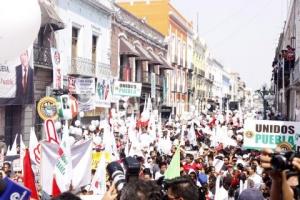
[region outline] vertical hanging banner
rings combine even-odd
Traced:
[[[71,94],[75,94],[76,92],[75,81],[76,83],[76,77],[68,76],[68,89]]]
[[[151,98],[156,98],[156,75],[153,71],[151,74]]]
[[[61,53],[55,48],[51,48],[51,56],[53,68],[53,88],[56,89],[62,89],[63,87],[63,77],[61,65]]]
[[[22,52],[18,58],[12,60],[5,63],[0,63],[0,105],[17,105],[32,104],[34,96],[34,89],[33,78],[34,74],[33,63],[33,49],[31,46],[30,48]]]
[[[110,79],[101,79],[101,78],[97,80],[96,92],[95,97],[95,106],[97,107],[110,108],[111,104],[112,94],[112,85],[113,81]]]
[[[244,128],[244,148],[249,149],[257,149],[270,148],[274,149],[278,147],[284,150],[299,150],[300,146],[300,123],[296,122],[281,121],[259,120],[246,120]]]
[[[165,78],[163,78],[163,97],[162,102],[166,102],[167,98],[167,94],[168,90],[167,85],[167,79]]]

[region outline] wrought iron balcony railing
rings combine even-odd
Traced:
[[[95,75],[95,68],[96,64],[90,59],[80,57],[76,57],[71,59],[70,74],[73,74],[85,76],[89,76],[94,77]]]
[[[34,45],[33,48],[33,54],[34,64],[35,66],[39,66],[48,68],[52,68],[51,53],[50,48],[41,46],[39,45]]]

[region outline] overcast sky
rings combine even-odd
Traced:
[[[210,50],[213,54],[224,66],[240,73],[242,79],[245,80],[247,86],[253,89],[257,89],[265,83],[270,84],[272,64],[280,32],[282,32],[287,13],[287,8],[289,4],[289,0],[171,0],[174,6],[189,19],[193,20],[194,26],[197,26],[196,17],[198,12],[199,35],[206,40]]]

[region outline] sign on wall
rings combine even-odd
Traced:
[[[73,94],[77,94],[86,95],[95,94],[95,78],[82,78],[69,76],[68,79],[68,86],[69,92]]]
[[[122,96],[135,97],[140,97],[141,95],[142,84],[140,83],[125,82],[121,81],[116,81],[114,84],[114,95]]]
[[[55,98],[46,96],[47,97],[43,97],[38,103],[37,107],[37,111],[40,117],[44,120],[50,119],[55,120],[57,117],[57,102]]]
[[[259,120],[246,120],[244,128],[244,148],[255,149],[271,148],[274,149],[277,147],[287,150],[298,150],[300,146],[300,123],[295,122],[281,121]]]
[[[6,63],[0,64],[0,105],[15,105],[32,104],[33,102],[34,92],[33,75],[34,77],[33,60],[33,48],[31,47],[20,54],[20,56],[14,60],[9,61]]]

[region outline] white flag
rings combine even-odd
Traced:
[[[17,140],[18,134],[16,134],[12,147],[9,149],[8,147],[7,154],[5,155],[10,156],[18,155],[17,150]]]
[[[71,184],[72,176],[72,169],[71,150],[69,140],[69,131],[67,126],[64,126],[62,139],[59,150],[58,151],[58,157],[57,162],[54,169],[54,172],[57,184],[60,189],[61,192],[65,192],[65,191],[69,190]]]
[[[96,172],[91,183],[91,188],[93,192],[93,194],[100,195],[104,195],[104,194],[106,191],[106,160],[104,154],[101,157],[100,163],[99,161],[96,171]]]
[[[30,133],[29,148],[30,156],[32,163],[32,164],[39,165],[40,163],[40,146],[38,141],[33,127],[32,126]]]
[[[91,173],[92,153],[91,155],[92,149],[92,140],[88,140],[80,144],[71,146],[72,165],[72,169],[74,176],[72,176],[72,186],[74,190],[79,189],[83,186],[90,184],[91,178]],[[41,152],[42,150],[41,159],[41,184],[42,188],[46,193],[51,194],[52,192],[52,184],[55,167],[56,163],[57,165],[58,153],[60,147],[59,145],[43,141],[41,144]],[[61,185],[57,181],[58,186]]]

